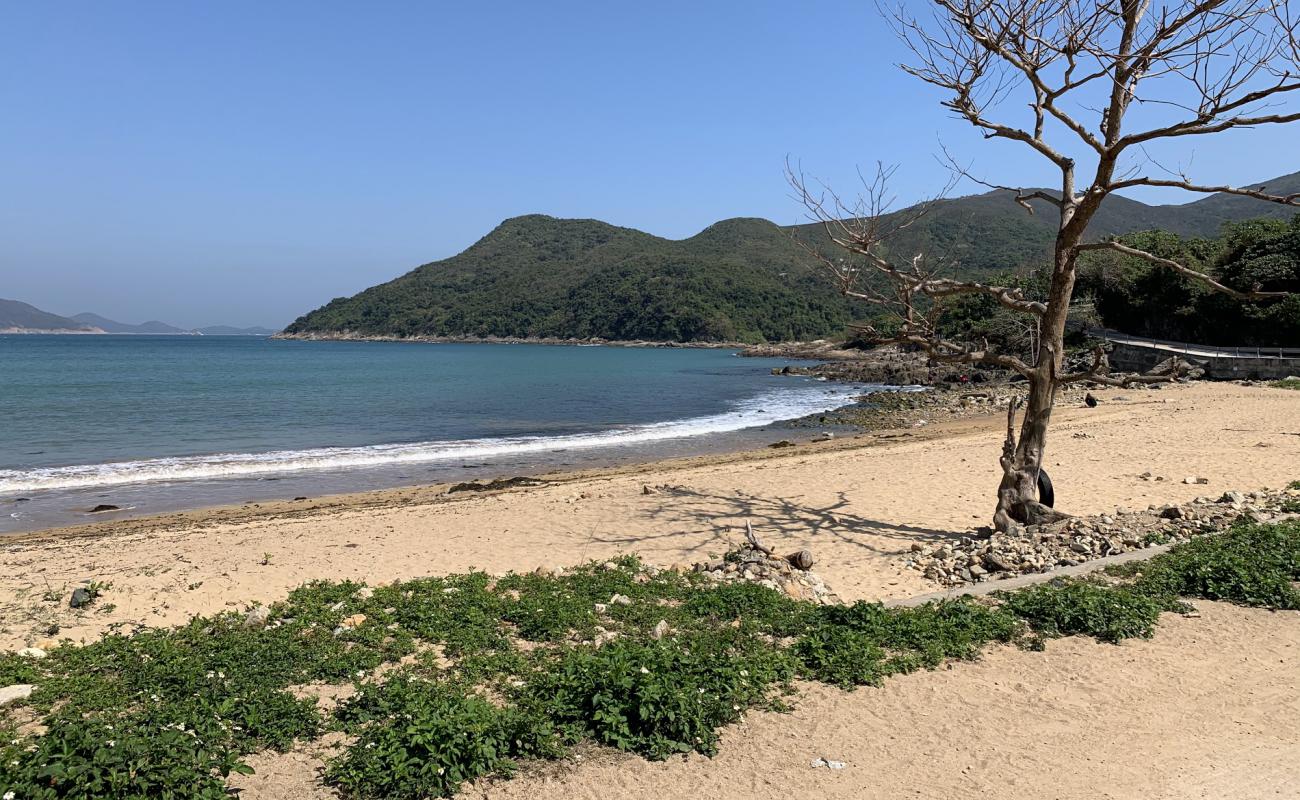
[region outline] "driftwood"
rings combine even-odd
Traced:
[[[770,557],[774,555],[774,550],[762,544],[754,533],[750,523],[747,519],[746,524],[746,538],[751,548],[767,555]]]
[[[746,521],[745,533],[747,542],[750,548],[771,558],[780,558],[798,569],[806,571],[812,567],[814,562],[813,554],[808,549],[800,550],[782,557],[776,556],[774,549],[763,544],[754,532],[750,522]]]
[[[805,549],[797,551],[786,556],[785,560],[798,569],[806,571],[812,568],[814,561],[812,552]]]

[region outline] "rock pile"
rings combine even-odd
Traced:
[[[794,599],[807,600],[821,604],[836,604],[841,602],[819,575],[809,569],[799,569],[792,562],[811,565],[811,554],[804,550],[785,558],[771,555],[751,547],[743,547],[727,553],[724,557],[694,564],[692,570],[718,582],[731,583],[746,581],[756,583],[781,592]]]
[[[1020,527],[1008,533],[990,532],[987,528],[953,540],[931,544],[916,542],[903,564],[944,586],[950,586],[1013,577],[1021,574],[1046,572],[1059,567],[1076,565],[1094,559],[1168,543],[1182,542],[1202,534],[1223,529],[1244,514],[1265,522],[1297,515],[1300,505],[1300,490],[1251,492],[1227,492],[1217,499],[1202,497],[1187,503],[1085,518],[1073,518],[1049,525]]]

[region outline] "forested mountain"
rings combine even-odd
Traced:
[[[722,221],[685,240],[670,240],[592,220],[564,220],[535,215],[509,219],[461,254],[429,264],[349,298],[339,298],[291,323],[285,334],[321,336],[537,337],[680,341],[766,341],[814,338],[839,333],[847,322],[866,313],[837,295],[801,242],[826,250],[823,231],[815,225],[781,227],[759,218]],[[1049,252],[1054,232],[1051,208],[1045,203],[1031,216],[1005,193],[1000,191],[941,201],[889,245],[895,253],[925,252],[947,264],[953,275],[982,275],[1040,265]],[[1212,237],[1225,222],[1256,217],[1289,218],[1295,210],[1237,196],[1213,195],[1185,205],[1154,206],[1114,195],[1106,201],[1090,232],[1095,237],[1158,229],[1182,236]],[[1273,193],[1300,192],[1300,172],[1263,183]]]

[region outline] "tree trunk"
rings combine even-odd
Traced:
[[[1040,524],[1062,519],[1068,516],[1039,503],[1037,495],[1038,480],[1047,443],[1047,434],[1062,368],[1065,326],[1075,280],[1075,249],[1080,237],[1076,220],[1068,218],[1057,239],[1052,282],[1043,318],[1036,363],[1028,377],[1029,391],[1023,404],[1024,414],[1017,441],[1014,422],[1018,403],[1013,402],[1008,411],[1007,436],[1000,462],[1003,472],[993,524],[998,531],[1007,532],[1015,524]]]

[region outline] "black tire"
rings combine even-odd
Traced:
[[[1037,485],[1039,500],[1041,504],[1050,508],[1054,506],[1054,488],[1051,480],[1046,470],[1040,469],[1037,480]]]

